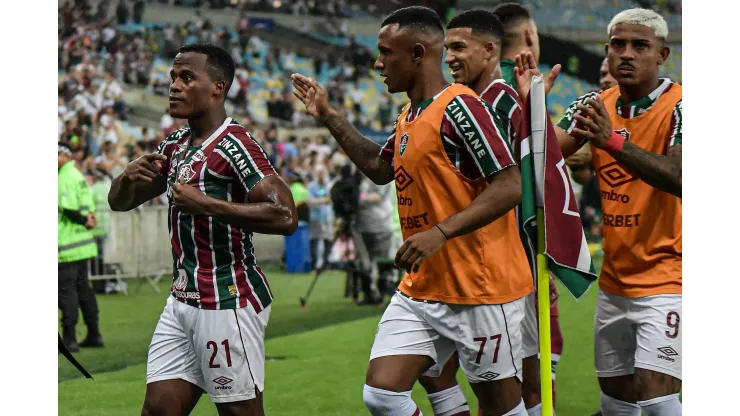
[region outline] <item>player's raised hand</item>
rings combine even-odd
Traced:
[[[137,182],[153,182],[158,176],[162,175],[164,163],[167,159],[165,155],[154,153],[141,156],[127,165],[123,173],[123,178],[128,181],[136,183]]]
[[[172,187],[172,200],[175,207],[185,213],[193,215],[205,215],[206,212],[205,195],[194,187],[185,183],[184,178],[181,177],[179,182],[175,183]]]
[[[327,95],[324,89],[319,86],[313,79],[296,73],[291,75],[291,79],[294,89],[293,93],[296,98],[303,102],[309,114],[317,120],[324,123],[330,115],[334,111],[329,104]]]
[[[572,130],[571,134],[574,138],[582,140],[587,140],[596,147],[601,149],[605,148],[607,143],[611,136],[612,130],[608,114],[600,95],[593,99],[586,100],[586,105],[582,104],[578,104],[578,112],[573,116],[578,122],[577,126],[586,127],[586,131],[577,127]]]
[[[531,88],[531,81],[533,77],[541,75],[533,55],[531,51],[523,51],[515,56],[516,68],[514,72],[517,92],[522,102],[527,96]],[[552,69],[550,73],[545,79],[545,94],[548,94],[561,70],[561,65],[557,64]]]
[[[447,240],[445,236],[439,228],[435,226],[429,230],[414,235],[405,240],[396,255],[394,263],[398,267],[410,273],[414,273],[418,271],[423,261],[437,253],[443,247]]]

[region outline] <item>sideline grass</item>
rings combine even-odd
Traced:
[[[288,275],[274,272],[269,274],[276,299],[267,333],[266,354],[279,359],[266,362],[266,384],[265,401],[266,413],[272,415],[360,415],[367,414],[362,402],[362,389],[370,349],[381,309],[353,306],[343,295],[344,276],[338,273],[323,275],[306,312],[298,309],[298,299],[310,282],[308,275]],[[79,378],[59,383],[59,414],[79,416],[106,416],[139,414],[145,390],[146,352],[152,331],[164,304],[166,290],[158,295],[145,288],[141,293],[124,296],[101,296],[101,321],[108,346],[102,350],[84,351],[76,356],[92,370],[95,382]],[[558,415],[587,416],[598,409],[598,387],[593,370],[592,331],[596,292],[595,287],[577,304],[566,294],[560,298],[561,325],[564,333],[565,347],[558,369],[557,387]],[[432,415],[424,390],[418,384],[411,395],[425,414]],[[203,396],[193,415],[215,415],[215,407],[207,396]],[[60,379],[76,377],[74,368],[61,357],[59,361]],[[477,403],[461,372],[458,376],[472,409]]]

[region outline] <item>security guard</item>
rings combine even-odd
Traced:
[[[71,149],[63,143],[58,143],[58,301],[62,316],[63,340],[69,351],[74,352],[79,351],[79,347],[102,347],[103,343],[98,324],[98,308],[96,298],[88,280],[88,262],[97,256],[98,252],[91,230],[96,224],[92,194],[83,174],[78,170],[72,157]],[[75,329],[78,319],[78,303],[81,309],[88,332],[87,337],[79,346],[76,339]]]

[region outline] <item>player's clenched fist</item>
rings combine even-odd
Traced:
[[[206,196],[201,192],[192,186],[185,183],[183,178],[180,178],[180,181],[172,186],[172,200],[174,205],[180,210],[185,213],[193,215],[205,215],[206,212],[205,201]]]
[[[418,271],[423,261],[437,253],[443,247],[447,240],[445,236],[438,227],[434,227],[429,230],[414,235],[406,239],[396,254],[395,261],[396,266],[410,273]]]
[[[292,74],[291,78],[294,89],[293,93],[300,101],[304,103],[308,113],[317,120],[324,123],[334,110],[329,105],[327,93],[312,79],[299,74]]]
[[[129,163],[123,173],[122,178],[127,181],[132,182],[153,182],[157,177],[162,175],[164,163],[167,159],[167,157],[161,154],[155,153],[142,156],[135,160]]]

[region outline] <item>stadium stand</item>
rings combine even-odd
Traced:
[[[407,101],[404,95],[390,95],[372,65],[375,58],[375,34],[381,18],[388,10],[409,4],[430,4],[445,16],[455,11],[450,2],[399,0],[388,2],[365,0],[355,2],[290,0],[278,2],[225,1],[125,1],[114,3],[104,0],[60,1],[59,16],[59,139],[73,145],[78,163],[91,182],[118,174],[130,160],[152,150],[168,133],[182,126],[184,121],[171,119],[166,113],[170,63],[180,46],[194,42],[212,42],[231,51],[237,66],[236,79],[229,94],[228,111],[244,124],[263,145],[282,172],[297,181],[309,183],[313,176],[308,164],[320,141],[313,138],[323,133],[291,95],[289,74],[298,72],[314,78],[327,88],[332,102],[369,137],[379,141],[385,140],[399,109]],[[602,56],[604,31],[610,17],[619,10],[638,4],[662,11],[680,39],[671,44],[672,54],[664,69],[664,76],[681,81],[680,2],[671,1],[583,0],[527,0],[542,31],[573,28],[598,30],[597,39],[578,43],[584,51]],[[579,68],[575,71],[563,71],[548,99],[548,110],[558,119],[574,99],[597,86],[583,75],[597,68]],[[344,157],[329,158],[322,154],[319,158],[330,172],[336,172]],[[474,0],[460,0],[456,10],[481,4]],[[291,149],[290,136],[298,147],[297,159]],[[541,70],[546,73],[551,65],[541,64]],[[485,2],[484,7],[492,7],[499,2]],[[161,198],[149,204],[163,205]]]

